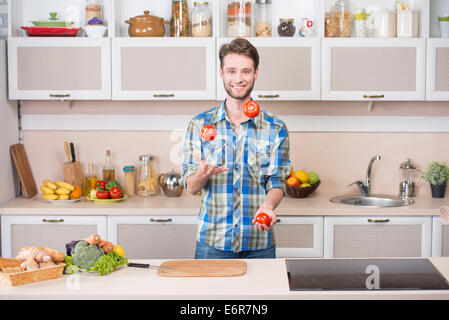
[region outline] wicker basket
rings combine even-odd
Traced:
[[[16,272],[12,273],[0,272],[0,283],[3,283],[12,286],[16,286],[34,282],[58,278],[62,276],[65,265],[64,263],[58,263],[54,266],[52,266],[30,271],[26,271]],[[22,262],[21,260],[12,258],[0,258],[0,271],[4,268],[19,267]]]
[[[286,186],[287,190],[287,194],[294,198],[305,198],[307,197],[317,189],[321,182],[322,181],[318,181],[317,183],[308,187],[289,186],[289,185]]]

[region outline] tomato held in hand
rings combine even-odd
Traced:
[[[201,130],[201,138],[206,141],[210,141],[214,140],[217,135],[217,131],[215,127],[211,125],[204,125],[202,129]]]
[[[254,118],[257,117],[260,112],[260,108],[259,104],[255,101],[253,100],[249,100],[244,104],[244,108],[243,110],[246,116],[250,118]]]
[[[270,226],[271,219],[270,218],[266,213],[260,213],[256,216],[255,221],[262,224],[263,224],[267,226]]]
[[[109,197],[109,192],[104,190],[98,190],[96,194],[97,198],[100,199],[108,199]]]
[[[122,193],[121,189],[117,187],[114,187],[109,190],[110,196],[113,199],[117,199],[122,197]]]

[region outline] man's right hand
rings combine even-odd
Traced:
[[[217,165],[211,165],[207,163],[198,156],[193,154],[194,159],[198,162],[198,167],[197,171],[189,176],[186,181],[187,187],[187,191],[193,194],[198,193],[203,187],[211,176],[225,172],[229,170],[229,168],[217,167]]]

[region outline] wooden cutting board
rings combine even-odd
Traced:
[[[245,274],[247,270],[247,266],[246,262],[239,260],[230,260],[226,259],[218,260],[199,260],[175,260],[163,262],[160,267],[168,267],[172,269],[164,268],[158,268],[158,275],[169,277],[225,277],[240,276]]]
[[[11,146],[10,149],[11,155],[21,183],[23,192],[26,198],[31,198],[37,194],[38,192],[34,177],[26,154],[23,144],[19,143]]]

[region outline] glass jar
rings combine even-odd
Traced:
[[[101,20],[103,20],[103,1],[101,0],[86,0],[85,9],[85,23],[87,26],[88,21],[93,18],[96,17]]]
[[[256,0],[255,7],[255,17],[256,33],[256,37],[272,37],[272,7],[271,0]]]
[[[210,10],[208,6],[208,2],[194,2],[194,7],[191,14],[191,30],[192,36],[197,37],[210,37],[212,33],[212,15]]]
[[[145,197],[157,194],[157,174],[154,168],[154,157],[149,155],[141,155],[139,158],[139,169],[137,187],[137,195],[140,196]]]
[[[171,13],[170,26],[170,37],[189,37],[189,15],[187,1],[183,0],[173,0],[172,3]]]
[[[344,0],[336,0],[333,11],[333,15],[336,21],[336,37],[351,37],[351,17],[352,15],[349,9],[349,5],[348,1]]]
[[[410,9],[403,10],[398,10],[397,17],[397,37],[407,37],[409,38],[414,37],[418,37],[419,31],[419,16],[418,12]]]
[[[332,12],[327,12],[325,15],[325,37],[336,37],[337,31],[337,22],[335,17],[334,17]]]
[[[280,23],[278,27],[278,33],[280,37],[289,37],[293,36],[296,30],[295,26],[293,25],[294,19],[280,19]]]
[[[302,20],[302,24],[299,31],[299,36],[302,37],[312,37],[314,36],[314,32],[315,26],[313,18],[306,12],[304,17],[300,20]]]
[[[392,37],[396,37],[396,27],[397,17],[396,13],[392,10],[385,9],[383,10],[379,10],[374,13],[374,27],[375,37],[384,38]]]
[[[251,30],[252,26],[251,17],[251,1],[244,1],[228,0],[227,21],[227,37],[251,37]]]
[[[367,16],[365,10],[366,9],[356,9],[354,15],[354,28],[355,36],[359,38],[363,38],[367,37]]]
[[[136,185],[135,166],[126,166],[123,168],[124,174],[124,181],[125,179],[124,188],[124,193],[129,197],[134,197],[136,193]]]

